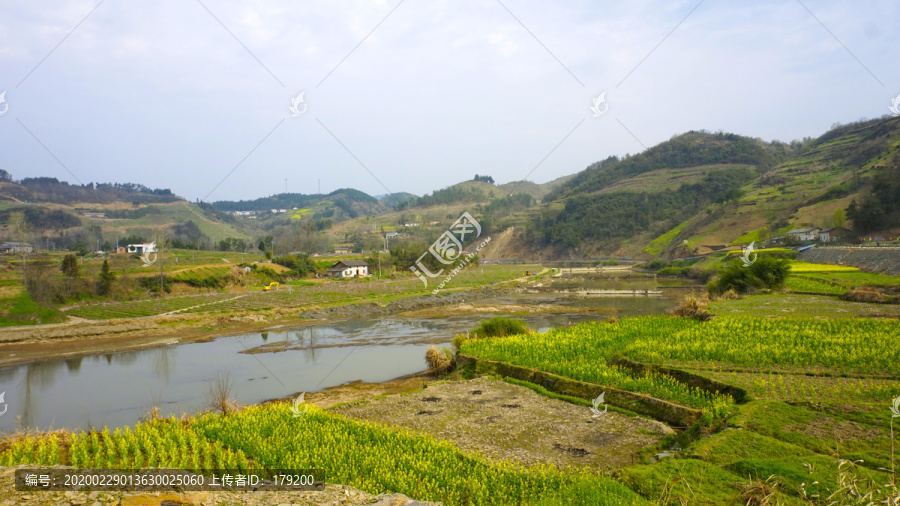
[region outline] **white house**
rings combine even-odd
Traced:
[[[155,241],[150,243],[146,243],[130,244],[127,247],[127,253],[135,253],[139,254],[157,252]]]
[[[801,228],[797,229],[794,229],[787,232],[787,235],[797,240],[802,241],[815,241],[819,239],[820,229],[816,228]]]
[[[367,262],[360,260],[343,260],[338,262],[327,270],[326,277],[344,278],[353,277],[364,277],[369,275]]]
[[[28,243],[18,242],[4,242],[0,247],[0,253],[32,253],[34,249],[32,245]]]

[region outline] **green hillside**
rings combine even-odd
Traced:
[[[688,132],[626,159],[610,158],[594,164],[548,193],[541,206],[517,213],[519,246],[533,250],[541,250],[556,255],[578,250],[582,255],[658,256],[681,256],[784,234],[788,229],[806,226],[831,227],[836,209],[844,209],[856,231],[890,231],[890,226],[897,223],[900,183],[897,168],[900,163],[900,118],[887,118],[838,126],[818,138],[784,144],[777,141],[769,143],[733,134]]]

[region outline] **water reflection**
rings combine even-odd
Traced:
[[[376,382],[424,370],[424,352],[430,344],[448,345],[454,335],[473,328],[484,316],[472,315],[439,319],[393,318],[352,321],[243,335],[206,342],[80,358],[50,360],[0,370],[0,391],[6,391],[7,413],[0,418],[0,432],[15,429],[17,415],[24,426],[46,428],[96,426],[122,427],[135,424],[153,406],[158,406],[164,416],[194,413],[204,408],[205,386],[219,373],[228,373],[235,383],[234,398],[241,403],[250,404],[273,398],[289,396],[301,391],[313,391],[357,380]],[[524,318],[533,329],[540,330],[604,316],[588,315],[546,315]],[[257,347],[265,348],[276,346],[278,352],[250,354],[240,352]]]

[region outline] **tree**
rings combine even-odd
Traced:
[[[837,208],[834,213],[832,223],[834,227],[843,227],[846,221],[846,214],[843,208]]]
[[[73,279],[79,277],[80,273],[80,268],[77,260],[74,254],[67,254],[63,259],[61,264],[60,269],[65,276],[69,279]]]
[[[27,244],[31,236],[32,228],[25,216],[24,212],[11,212],[8,219],[9,230],[15,241],[20,243],[18,252],[22,259],[22,268],[23,282],[27,287],[26,268],[28,249],[29,245]]]
[[[116,279],[116,275],[112,272],[111,272],[108,260],[104,260],[99,277],[99,282],[98,286],[100,295],[106,296],[110,294],[112,286]]]

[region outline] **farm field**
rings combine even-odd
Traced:
[[[714,314],[724,316],[754,316],[774,318],[789,317],[840,318],[873,317],[900,318],[900,305],[842,301],[835,296],[794,294],[786,294],[764,294],[730,300],[714,301],[709,304],[710,311]]]
[[[316,480],[350,485],[374,493],[390,491],[447,504],[511,504],[541,500],[551,503],[616,505],[649,504],[637,494],[613,479],[588,473],[566,473],[547,466],[522,467],[509,463],[491,463],[477,456],[464,454],[450,444],[398,428],[359,422],[310,406],[304,417],[294,418],[287,403],[250,407],[238,413],[225,416],[209,414],[189,419],[187,424],[174,418],[143,422],[134,430],[98,432],[26,437],[5,446],[0,456],[0,465],[15,465],[29,463],[48,465],[62,463],[80,467],[127,469],[158,466],[191,469],[226,469],[239,472],[251,469],[319,469]]]
[[[531,367],[565,376],[648,393],[652,389],[621,381],[620,377],[606,372],[605,362],[616,351],[633,360],[667,365],[747,390],[750,402],[729,405],[724,424],[713,423],[713,431],[691,429],[678,438],[683,449],[662,462],[625,467],[613,475],[649,499],[659,499],[659,504],[689,504],[701,497],[716,504],[754,504],[764,496],[783,504],[820,504],[821,497],[842,497],[836,504],[849,504],[858,498],[839,483],[861,483],[876,501],[898,496],[896,485],[891,485],[891,440],[890,424],[892,400],[900,398],[900,323],[895,320],[788,318],[774,319],[721,317],[706,323],[667,317],[643,317],[630,322],[626,319],[614,324],[583,324],[542,335],[531,334],[484,340],[466,340],[462,347],[464,353]],[[683,396],[687,386],[677,387]]]
[[[255,469],[320,468],[324,481],[352,486],[371,493],[398,492],[419,499],[454,504],[682,504],[687,503],[742,504],[765,497],[783,504],[825,504],[814,498],[838,494],[846,504],[854,499],[850,490],[838,491],[840,481],[856,480],[859,488],[881,501],[896,491],[890,488],[891,440],[889,426],[891,399],[900,396],[899,322],[887,320],[723,317],[704,323],[678,317],[656,316],[623,319],[615,323],[585,323],[538,334],[467,340],[462,345],[462,353],[524,364],[568,377],[645,393],[666,400],[705,408],[713,415],[636,453],[635,462],[601,474],[540,464],[525,466],[507,460],[483,457],[478,446],[462,450],[452,441],[390,422],[366,420],[366,412],[379,413],[377,397],[354,407],[339,405],[326,410],[310,405],[304,417],[293,417],[288,403],[274,402],[221,415],[212,412],[183,419],[146,420],[133,429],[104,429],[94,432],[33,434],[9,439],[0,444],[0,465],[63,463],[77,466],[131,468],[150,467]],[[661,376],[634,377],[615,366],[605,366],[614,351],[644,363],[665,364],[748,390],[750,397],[738,403]],[[473,387],[482,388],[484,379],[466,380],[460,377],[418,394],[470,398]],[[587,399],[569,399],[585,412],[577,417],[588,419]],[[542,395],[555,397],[534,384],[531,388]],[[422,417],[404,416],[402,424]]]
[[[829,284],[836,288],[842,288],[846,291],[856,287],[879,286],[900,286],[900,276],[896,276],[862,271],[858,267],[823,264],[815,264],[795,260],[791,262],[791,278],[800,278],[809,282],[821,281],[820,285]]]
[[[305,280],[301,283],[291,282],[273,292],[261,292],[261,285],[228,292],[216,292],[197,295],[159,297],[130,301],[115,301],[86,303],[67,309],[66,314],[78,317],[92,319],[132,318],[158,315],[176,311],[188,313],[226,313],[267,310],[277,308],[306,309],[371,302],[385,303],[394,300],[430,294],[433,286],[426,287],[417,279],[411,276],[405,276],[398,279],[382,279],[374,278],[339,280]],[[472,288],[508,281],[522,276],[525,270],[539,270],[535,265],[487,265],[471,267],[460,272],[443,291],[457,289]],[[230,267],[204,267],[169,276],[173,282],[186,281],[197,283],[215,284],[212,280],[226,272]]]

